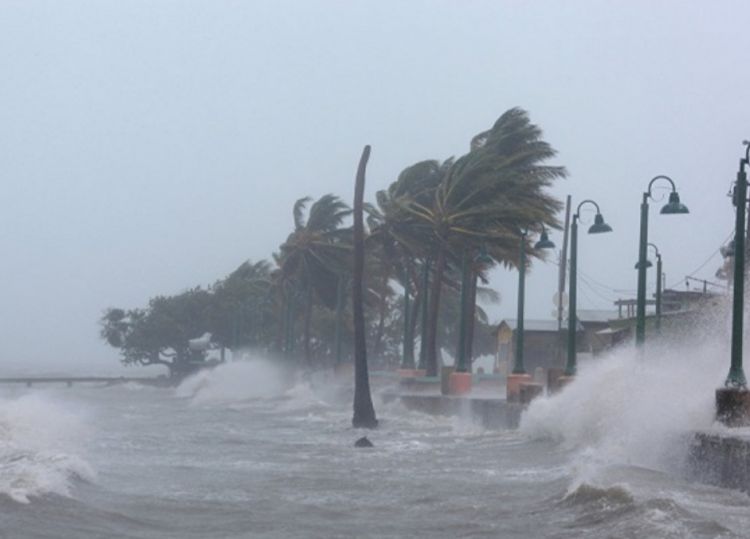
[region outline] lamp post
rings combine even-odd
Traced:
[[[655,329],[657,334],[660,334],[661,328],[662,301],[662,282],[663,278],[662,263],[662,258],[657,246],[650,242],[646,245],[654,249],[657,260],[657,265],[656,272],[657,278],[656,283],[655,306],[655,312],[656,316],[655,323]],[[646,268],[652,267],[652,263],[647,258],[646,263]],[[639,262],[637,262],[634,267],[639,270]]]
[[[576,340],[577,318],[576,310],[577,282],[577,248],[578,220],[580,216],[580,209],[586,204],[592,204],[596,209],[596,214],[594,223],[588,230],[588,234],[594,234],[611,232],[612,228],[605,223],[599,207],[595,201],[588,199],[581,202],[578,206],[572,220],[571,229],[570,279],[569,286],[568,340],[568,349],[566,365],[564,373],[565,376],[575,376],[577,370],[576,357]]]
[[[747,425],[750,420],[750,394],[747,390],[747,383],[743,367],[743,347],[745,256],[745,222],[747,199],[747,178],[744,167],[750,163],[750,143],[743,141],[747,147],[745,158],[740,160],[733,200],[736,210],[734,251],[733,299],[732,322],[731,355],[730,369],[725,382],[725,387],[716,390],[716,403],[718,419],[730,426]]]
[[[525,295],[526,251],[526,240],[528,233],[528,229],[522,231],[520,236],[519,257],[518,303],[517,308],[516,333],[516,345],[514,351],[514,362],[512,372],[506,377],[506,400],[511,401],[518,401],[521,396],[521,384],[528,382],[533,378],[526,371],[524,365],[524,317]],[[534,245],[534,249],[551,249],[555,246],[549,239],[546,231],[543,227],[539,241]]]
[[[664,179],[671,185],[672,189],[668,202],[659,212],[666,215],[683,214],[689,213],[688,208],[681,203],[673,180],[666,175],[657,175],[649,182],[647,191],[643,193],[640,216],[640,231],[638,265],[636,334],[636,345],[640,347],[644,344],[645,340],[646,274],[646,255],[648,240],[648,199],[653,197],[651,192],[654,183],[658,180]]]
[[[657,335],[661,333],[662,301],[662,284],[663,280],[662,261],[662,257],[657,247],[650,243],[648,244],[656,250],[657,266],[656,270],[657,274],[656,289],[656,306],[655,304],[656,312],[655,328]]]
[[[747,196],[747,178],[744,167],[750,163],[750,144],[746,143],[747,147],[745,159],[741,159],[733,199],[736,209],[734,248],[733,305],[731,353],[731,364],[729,373],[725,383],[727,387],[745,388],[747,384],[742,362],[743,340],[743,319],[744,289],[745,257],[745,223]]]
[[[526,374],[524,363],[524,315],[525,293],[526,253],[526,238],[528,230],[521,232],[519,260],[518,302],[517,311],[516,342],[516,348],[514,352],[514,363],[512,374]],[[533,248],[538,249],[554,249],[555,246],[553,242],[549,240],[546,230],[543,228],[539,239]]]

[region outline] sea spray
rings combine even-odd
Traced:
[[[93,479],[94,473],[89,464],[81,457],[82,450],[80,443],[85,437],[86,430],[81,412],[72,411],[67,403],[53,399],[45,393],[36,392],[13,399],[0,399],[0,493],[20,503],[29,503],[30,499],[47,494],[70,495],[72,478]]]
[[[264,359],[256,358],[254,359],[230,362],[222,364],[215,368],[203,370],[189,377],[181,383],[175,391],[177,396],[191,398],[195,403],[232,402],[254,399],[275,397],[280,395],[290,387],[290,380],[281,368]]]
[[[556,439],[569,448],[577,450],[579,483],[594,481],[600,470],[611,465],[629,465],[661,470],[670,470],[681,463],[688,446],[686,439],[691,432],[712,427],[714,420],[714,390],[721,385],[727,366],[725,347],[710,340],[701,344],[661,346],[651,342],[642,358],[633,348],[621,348],[581,366],[578,376],[558,394],[535,400],[521,419],[521,432],[531,437]]]

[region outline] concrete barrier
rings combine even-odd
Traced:
[[[728,433],[696,433],[690,443],[690,448],[688,456],[688,474],[691,478],[705,483],[727,488],[731,488],[750,493],[750,436]]]
[[[440,378],[436,376],[434,377],[426,377],[409,377],[401,378],[399,382],[400,387],[409,392],[429,392],[438,391],[440,388]]]
[[[472,377],[471,373],[465,372],[452,372],[449,377],[449,394],[451,395],[458,396],[468,394],[472,388]]]
[[[506,399],[511,402],[520,402],[520,392],[521,384],[529,383],[533,382],[533,377],[528,374],[509,374],[507,377]]]
[[[419,395],[393,394],[389,396],[384,396],[384,400],[396,398],[400,399],[401,403],[409,409],[432,415],[463,417],[484,428],[496,430],[517,428],[519,424],[523,406],[517,403],[509,403],[503,399],[452,397],[440,395]]]
[[[527,405],[535,398],[543,394],[544,392],[544,385],[537,383],[521,383],[519,390],[519,400],[522,405]]]

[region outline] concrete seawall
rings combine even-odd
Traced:
[[[691,478],[705,483],[727,488],[737,489],[745,492],[750,493],[750,430],[742,429],[736,432],[716,433],[700,432],[693,436],[688,457],[688,473]]]
[[[721,487],[740,490],[750,494],[750,429],[737,429],[736,432],[700,432],[687,435],[685,442],[689,447],[685,472],[689,479]],[[432,415],[462,417],[484,428],[493,430],[514,429],[518,427],[525,406],[519,403],[510,403],[501,398],[487,397],[455,397],[436,394],[408,393],[390,391],[382,394],[383,401],[389,402],[397,399],[408,409]]]
[[[484,428],[497,430],[502,429],[512,429],[518,427],[524,406],[518,403],[509,403],[504,399],[499,398],[465,397],[458,397],[430,394],[388,392],[383,394],[383,400],[387,402],[399,399],[402,404],[409,409],[432,415],[463,417]]]

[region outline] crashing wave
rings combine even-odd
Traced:
[[[78,416],[66,410],[62,403],[50,401],[41,394],[35,393],[11,400],[0,400],[0,495],[4,495],[19,503],[29,503],[32,498],[50,494],[69,496],[73,479],[93,480],[94,473],[89,464],[78,453],[77,444],[81,437],[83,425]]]

